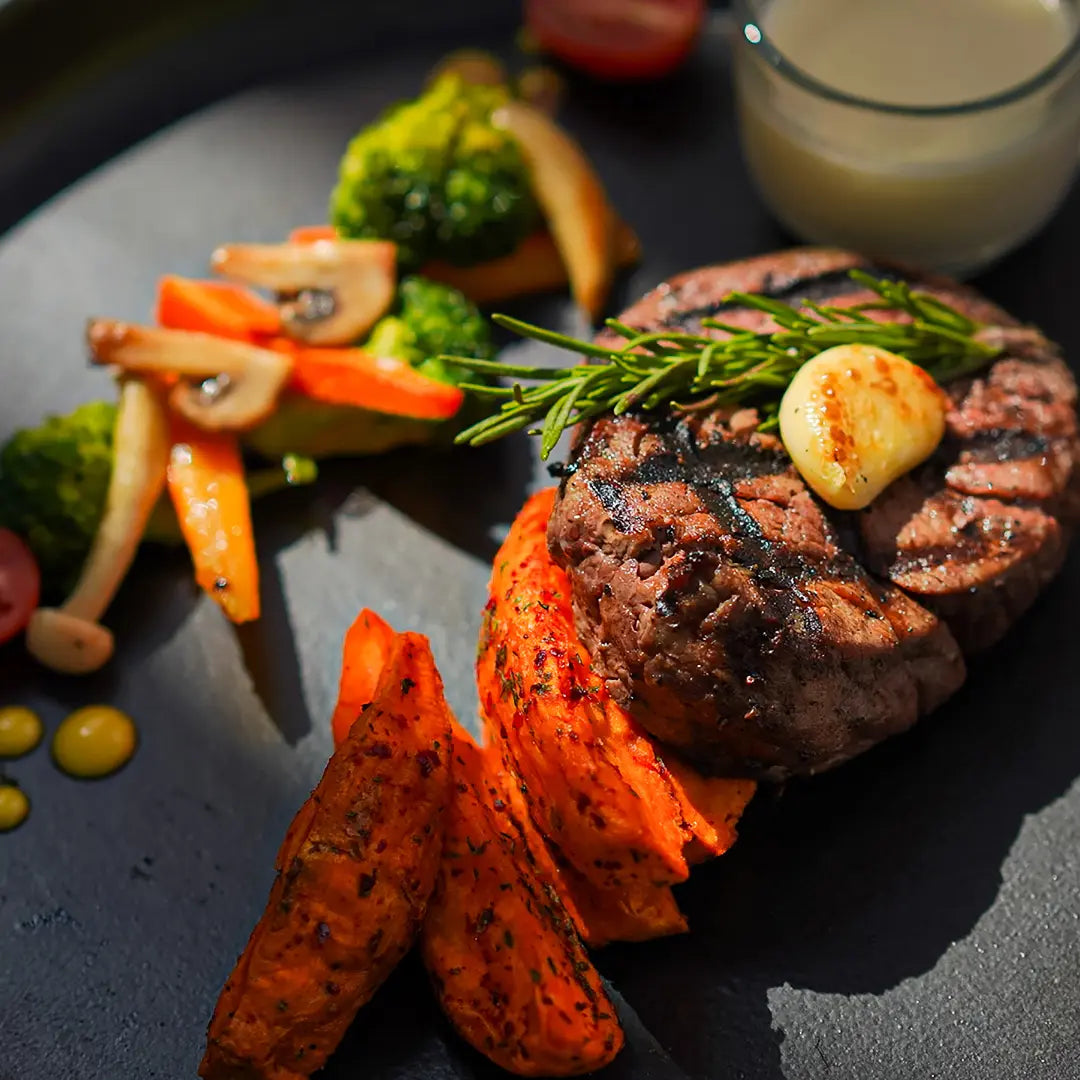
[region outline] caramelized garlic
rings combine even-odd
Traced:
[[[947,397],[927,372],[900,356],[866,344],[833,347],[810,360],[796,373],[781,402],[779,418],[781,436],[797,470],[812,490],[831,506],[846,510],[862,509],[874,500],[887,486],[930,456],[944,436]]]

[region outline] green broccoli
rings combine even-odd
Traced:
[[[452,72],[438,79],[420,98],[395,106],[351,141],[341,163],[339,181],[331,197],[330,220],[344,237],[389,239],[398,243],[400,267],[406,271],[416,269],[429,259],[440,258],[457,265],[472,265],[510,253],[535,226],[539,216],[526,165],[515,141],[489,123],[492,111],[508,99],[505,87],[469,85]]]
[[[405,360],[425,374],[439,381],[455,384],[476,379],[473,374],[439,359],[441,353],[487,359],[495,354],[489,323],[472,302],[457,290],[417,275],[404,278],[400,283],[394,311],[376,324],[364,347],[377,355],[393,356]]]
[[[46,602],[60,601],[74,585],[94,537],[103,512],[111,474],[116,405],[109,402],[92,402],[79,407],[65,417],[50,416],[38,427],[17,432],[0,451],[0,524],[23,537],[33,552],[41,571]]]

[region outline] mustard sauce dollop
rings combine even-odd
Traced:
[[[11,705],[0,708],[0,758],[15,758],[27,754],[40,743],[44,730],[40,717],[28,707]]]
[[[8,782],[0,781],[0,832],[7,832],[16,828],[24,822],[30,811],[30,801],[23,791],[18,787]]]
[[[70,775],[82,778],[97,778],[106,776],[120,769],[133,755],[137,742],[135,725],[128,715],[110,706],[96,705],[82,708],[70,714],[58,727],[52,742],[52,756],[58,767]]]

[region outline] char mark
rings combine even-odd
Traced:
[[[896,271],[873,264],[834,270],[824,273],[794,280],[784,276],[777,284],[767,275],[757,292],[772,299],[796,306],[802,301],[827,304],[857,289],[850,276],[850,270],[856,268],[879,280],[899,280],[900,276]],[[703,318],[712,318],[740,308],[739,304],[721,301],[691,308],[674,307],[663,317],[661,325],[665,328],[687,330],[698,325]]]
[[[594,479],[589,481],[589,487],[620,532],[627,533],[635,531],[641,525],[628,501],[626,491],[622,484],[616,481]]]
[[[1006,429],[993,429],[976,433],[969,438],[957,441],[956,449],[965,452],[972,463],[1001,463],[1026,460],[1046,455],[1050,449],[1050,441],[1046,435]]]

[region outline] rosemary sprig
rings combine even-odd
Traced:
[[[979,369],[1000,353],[998,348],[978,338],[979,325],[943,302],[900,281],[878,279],[856,269],[849,275],[879,298],[847,309],[805,302],[800,309],[759,294],[731,293],[727,302],[769,314],[780,329],[762,334],[712,319],[702,319],[702,328],[727,334],[723,337],[663,331],[645,333],[611,318],[605,325],[625,342],[616,348],[578,340],[504,315],[493,315],[495,323],[516,333],[588,357],[594,362],[559,368],[532,367],[452,356],[443,358],[479,374],[513,378],[512,386],[463,385],[465,389],[502,404],[494,413],[458,434],[456,442],[478,446],[522,429],[541,436],[541,457],[546,460],[566,428],[612,410],[617,416],[631,409],[651,410],[667,405],[689,409],[709,405],[757,405],[763,416],[762,429],[774,426],[780,399],[798,368],[813,356],[836,345],[863,343],[896,353],[924,368],[941,384]],[[910,322],[876,321],[868,311],[904,311]]]

